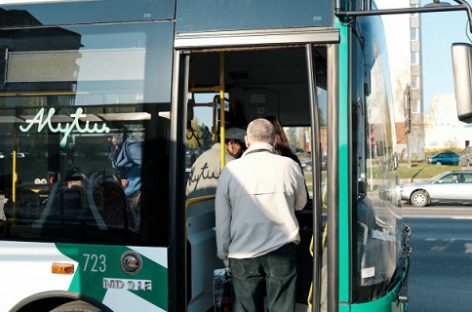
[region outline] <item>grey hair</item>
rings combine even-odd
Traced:
[[[249,143],[262,142],[273,144],[274,139],[275,135],[275,131],[273,126],[271,122],[264,118],[260,118],[254,120],[250,122],[247,128],[247,140]]]

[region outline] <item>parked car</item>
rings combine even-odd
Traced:
[[[313,165],[311,160],[306,160],[301,163],[302,168],[304,172],[311,172],[313,169]]]
[[[307,172],[311,172],[313,169],[313,165],[311,159],[311,158],[301,162],[302,168],[303,170]],[[321,170],[326,170],[327,168],[327,157],[326,155],[322,155],[321,162]]]
[[[462,166],[467,167],[471,167],[472,165],[472,146],[468,146],[462,151],[460,155],[460,159],[459,164]]]
[[[400,186],[401,199],[409,201],[414,207],[423,207],[428,205],[434,201],[445,201],[449,202],[456,201],[472,201],[472,170],[456,170],[454,171],[449,171],[436,176],[431,181],[405,184]]]
[[[428,158],[428,163],[439,165],[445,164],[452,165],[458,165],[459,163],[459,158],[460,158],[459,154],[452,152],[442,152]]]

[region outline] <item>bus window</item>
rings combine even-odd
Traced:
[[[353,64],[352,77],[354,87],[352,97],[352,125],[353,129],[352,160],[352,183],[353,221],[353,239],[355,246],[353,256],[353,272],[354,276],[353,297],[354,302],[366,302],[383,296],[389,288],[389,283],[396,280],[395,274],[400,274],[401,260],[401,243],[402,229],[399,221],[401,213],[398,209],[398,201],[396,197],[395,188],[397,181],[394,150],[395,136],[393,118],[391,110],[392,101],[387,60],[382,34],[374,30],[381,29],[374,18],[364,19],[360,26],[373,33],[362,49],[361,44],[358,40],[353,45],[353,58],[357,60]],[[367,82],[370,92],[365,94],[365,86]],[[365,73],[366,68],[359,64],[369,64]]]
[[[168,241],[168,183],[171,56],[172,27],[164,23],[148,25],[114,25],[62,28],[58,27],[16,31],[6,30],[0,32],[0,39],[5,57],[0,60],[0,68],[7,68],[1,75],[0,98],[0,154],[0,194],[9,199],[4,209],[6,221],[1,223],[0,239],[113,244],[166,245]]]

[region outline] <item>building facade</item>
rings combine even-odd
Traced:
[[[424,119],[425,129],[425,149],[428,150],[451,149],[456,150],[460,150],[464,148],[472,142],[472,129],[469,125],[458,120],[454,94],[451,93],[433,95],[431,108],[428,114],[426,114]]]

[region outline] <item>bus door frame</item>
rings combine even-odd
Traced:
[[[263,47],[290,46],[296,45],[305,46],[307,64],[312,132],[312,143],[320,144],[319,138],[320,133],[316,94],[315,68],[313,63],[312,44],[325,45],[328,51],[328,121],[338,125],[332,118],[338,119],[333,112],[332,106],[336,107],[338,95],[337,80],[337,74],[332,73],[338,69],[336,54],[330,51],[336,51],[340,40],[339,29],[327,27],[306,27],[301,28],[247,30],[221,31],[176,34],[174,45],[174,54],[171,125],[171,158],[170,169],[174,174],[171,182],[170,203],[171,203],[169,261],[169,311],[178,312],[187,311],[187,264],[185,222],[184,156],[185,146],[185,122],[187,110],[190,57],[190,53],[201,50],[223,51],[228,48],[232,50]],[[321,266],[321,193],[318,189],[318,199],[313,201],[314,221],[314,271],[315,278],[313,311],[320,311],[314,307],[320,306],[319,302],[321,295],[321,280],[320,276]],[[339,236],[333,234],[338,227],[337,212],[337,195],[335,183],[328,183],[328,222],[332,222],[330,226],[329,237],[334,238]],[[330,298],[334,298],[337,311],[338,293],[338,266],[328,267],[328,307]],[[328,152],[334,153],[328,159],[328,181],[336,181],[338,150],[332,143],[328,144]],[[314,159],[321,159],[319,146],[312,146],[312,163],[314,164],[313,185],[321,186],[321,179],[314,174],[321,176],[320,163]],[[329,239],[328,254],[328,259],[338,261],[338,251],[336,239]],[[337,127],[328,125],[328,142],[332,139],[337,136]],[[331,295],[331,289],[335,289]]]

